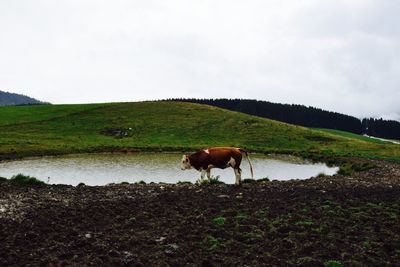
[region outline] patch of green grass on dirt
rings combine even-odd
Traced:
[[[327,267],[342,267],[343,265],[341,261],[335,260],[329,260],[325,262],[324,261],[324,266]]]
[[[249,216],[247,214],[243,213],[239,213],[235,216],[235,220],[239,222],[241,222],[249,218]]]
[[[226,222],[226,218],[222,217],[217,217],[213,219],[213,224],[220,227],[225,225]]]
[[[192,185],[192,182],[188,181],[179,181],[178,180],[177,185]]]
[[[243,185],[244,184],[248,184],[257,182],[257,180],[250,178],[246,178],[242,180]]]
[[[310,226],[316,224],[311,220],[304,220],[300,221],[296,221],[295,224],[295,225],[302,226]]]
[[[220,178],[220,176],[211,176],[211,178],[209,179],[200,179],[195,183],[200,186],[211,185],[221,184],[225,184],[224,182],[219,180]]]
[[[382,209],[384,208],[384,204],[382,203],[376,203],[368,202],[366,206],[371,209]]]
[[[21,174],[16,174],[18,175],[15,175],[10,178],[10,182],[21,184],[38,185],[43,185],[46,183],[34,177],[29,176]]]
[[[259,240],[263,238],[265,233],[261,230],[259,229],[255,229],[255,230],[243,234],[243,237],[247,243],[252,243],[254,241]]]
[[[214,250],[218,248],[221,244],[221,242],[216,238],[210,235],[208,235],[202,240],[202,244],[205,249],[210,250]]]
[[[370,162],[369,162],[349,161],[341,164],[339,169],[338,174],[345,175],[352,175],[357,172],[366,171],[375,168],[377,166]]]
[[[257,179],[257,182],[263,183],[270,182],[270,179],[268,177],[264,177],[266,178]]]

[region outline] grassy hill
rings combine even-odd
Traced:
[[[174,102],[137,102],[130,103],[93,104],[75,105],[55,105],[0,107],[0,159],[28,156],[103,151],[120,151],[137,149],[144,150],[190,150],[212,146],[234,146],[243,147],[251,151],[287,153],[296,152],[307,152],[341,156],[357,156],[400,160],[400,145],[372,142],[287,124],[205,105]]]
[[[335,135],[341,136],[347,138],[353,139],[357,139],[362,141],[375,143],[380,144],[387,144],[387,142],[379,139],[372,138],[365,136],[348,132],[344,131],[336,130],[332,129],[318,128],[314,128],[314,130],[323,131],[321,132],[329,133]]]

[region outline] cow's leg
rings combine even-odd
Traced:
[[[201,180],[203,180],[207,171],[205,170],[201,170]]]
[[[236,178],[235,184],[237,185],[241,185],[241,170],[240,168],[236,169],[236,167],[234,170]]]
[[[211,179],[211,170],[214,166],[213,165],[209,165],[206,171],[208,180],[210,181]]]

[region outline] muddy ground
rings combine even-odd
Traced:
[[[400,266],[400,164],[384,162],[375,162],[380,167],[351,176],[318,177],[302,181],[274,182],[245,184],[241,187],[230,185],[195,186],[191,185],[116,185],[99,187],[51,185],[38,186],[28,185],[18,185],[8,182],[0,182],[0,266],[269,266]]]

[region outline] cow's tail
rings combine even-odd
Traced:
[[[245,150],[241,149],[239,149],[240,152],[245,154],[246,157],[248,161],[250,168],[251,176],[253,180],[254,178],[253,171],[253,167],[248,154]]]

